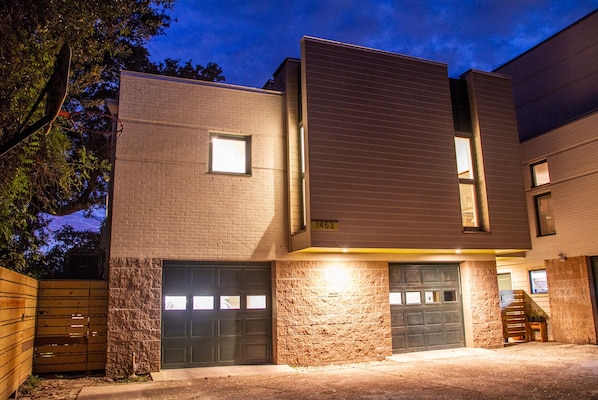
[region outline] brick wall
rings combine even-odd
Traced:
[[[283,96],[277,92],[269,92],[181,79],[160,77],[126,72],[122,75],[118,115],[124,128],[117,140],[112,202],[111,257],[220,260],[269,260],[287,252],[285,181],[285,155]],[[251,136],[251,176],[208,173],[210,133],[225,133]]]
[[[583,344],[597,344],[597,337],[595,316],[592,307],[591,272],[591,266],[589,257],[579,256],[581,257],[571,257],[564,261],[553,259],[545,261],[550,298],[551,319],[547,322],[552,326],[553,337],[555,341],[561,342]]]
[[[486,348],[501,347],[503,343],[502,321],[498,293],[498,285],[496,273],[496,263],[492,261],[468,261],[460,264],[462,290],[464,321],[467,347],[481,347]]]
[[[273,272],[275,312],[274,322],[275,340],[274,349],[275,363],[307,366],[380,360],[392,354],[390,319],[388,269],[387,262],[347,261],[338,262],[330,261],[277,261]]]
[[[110,262],[109,281],[109,296],[107,342],[106,375],[111,377],[122,376],[127,376],[133,372],[140,373],[146,373],[160,370],[161,297],[162,277],[161,259],[140,259],[112,258]],[[137,369],[133,371],[133,353],[135,353]]]

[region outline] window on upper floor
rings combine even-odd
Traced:
[[[223,173],[251,175],[251,136],[244,136],[214,133],[210,135],[209,154],[209,172],[216,173]]]
[[[532,183],[533,187],[541,186],[550,183],[550,178],[548,166],[548,162],[545,160],[531,165]]]
[[[462,222],[464,229],[469,230],[477,230],[480,228],[479,217],[478,187],[478,180],[472,155],[472,137],[456,136],[455,141],[456,157],[459,181],[459,187]]]
[[[534,197],[535,202],[535,206],[538,236],[544,236],[551,235],[556,233],[555,224],[553,214],[552,197],[550,192],[548,192]]]

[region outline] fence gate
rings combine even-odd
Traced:
[[[509,341],[511,339],[515,341],[526,341],[526,323],[524,290],[500,290],[500,304],[503,328],[503,337],[505,341]]]
[[[71,280],[39,281],[37,324],[36,328],[33,373],[47,373],[104,370],[106,359],[106,330],[108,287],[107,281]]]

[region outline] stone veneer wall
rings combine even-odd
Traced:
[[[160,370],[161,300],[162,264],[160,259],[111,258],[109,273],[109,302],[107,324],[107,348],[106,375],[110,377],[127,376],[132,373],[133,352],[135,354],[137,366],[135,373],[147,373]]]
[[[275,313],[274,318],[274,357],[277,364],[308,366],[381,360],[392,354],[389,296],[388,264],[384,262],[342,261],[276,261],[273,272]]]
[[[503,346],[503,337],[502,322],[498,292],[498,285],[495,261],[469,261],[460,264],[463,307],[466,342],[466,347],[476,347],[491,348]]]
[[[591,263],[588,257],[580,256],[578,257],[571,257],[564,261],[558,259],[546,260],[545,264],[547,276],[551,317],[548,322],[551,326],[554,340],[560,342],[583,344],[597,344],[596,317],[592,304],[592,290]]]

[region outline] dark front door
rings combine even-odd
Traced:
[[[263,364],[272,362],[272,333],[271,276],[269,264],[236,264],[184,262],[165,262],[163,266],[162,325],[162,368],[175,368],[243,364]]]
[[[459,265],[416,265],[390,264],[390,298],[393,353],[398,353],[464,347],[464,336],[462,306],[459,279]]]

